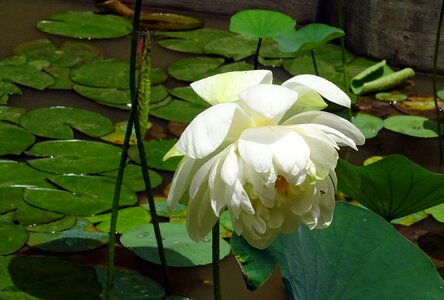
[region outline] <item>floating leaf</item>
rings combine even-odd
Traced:
[[[30,150],[26,151],[26,155],[45,157],[45,158],[34,159],[27,161],[31,166],[37,169],[48,172],[60,174],[88,174],[108,171],[117,169],[120,161],[121,149],[112,145],[100,142],[77,140],[66,140],[62,141],[47,141],[36,143]]]
[[[103,87],[123,89],[129,89],[129,62],[123,61],[118,61],[109,59],[107,60],[97,60],[82,65],[76,68],[71,71],[71,79],[77,83],[87,86],[98,87]]]
[[[206,105],[210,108],[210,104],[201,98],[191,87],[187,86],[185,87],[180,87],[174,88],[169,90],[169,93],[175,97],[179,98],[188,102],[201,105]]]
[[[0,188],[0,214],[4,214],[4,213],[17,209],[22,201],[23,201],[22,194],[23,196],[23,192],[21,189],[17,188],[7,188],[4,187]]]
[[[111,299],[116,300],[139,300],[143,299],[148,300],[153,300],[164,299],[165,295],[165,289],[156,281],[139,273],[130,270],[120,269],[121,268],[115,270],[113,281],[113,286],[111,292]],[[98,280],[102,283],[102,286],[106,286],[107,270],[105,267],[96,267],[96,271],[98,276]],[[100,299],[106,299],[103,290]]]
[[[102,140],[115,144],[119,145],[123,145],[124,144],[124,140],[127,127],[127,121],[123,121],[115,124],[115,131],[107,135],[100,137]],[[136,145],[137,143],[137,139],[136,137],[134,127],[133,129],[130,137],[129,144],[132,145]]]
[[[0,104],[2,105],[6,105],[10,95],[21,95],[22,93],[21,91],[16,85],[9,81],[5,80],[0,80]]]
[[[0,160],[0,187],[17,187],[21,188],[34,187],[51,187],[51,185],[47,183],[46,179],[54,175],[36,170],[27,165],[23,163],[19,163],[15,161],[7,160]]]
[[[424,211],[429,214],[430,214],[438,221],[442,223],[444,223],[444,203],[434,206],[429,208]]]
[[[312,50],[334,39],[346,35],[342,29],[320,23],[311,23],[307,25],[296,31],[292,32],[288,35],[282,35],[275,39],[278,41],[280,49],[285,52],[292,52],[301,51]]]
[[[169,140],[159,140],[161,141],[152,140],[144,142],[144,146],[146,154],[147,162],[148,166],[152,168],[157,169],[168,171],[174,171],[182,158],[183,157],[173,157],[163,162],[163,158],[168,151],[174,146],[178,139],[171,139]],[[132,146],[129,150],[129,155],[136,163],[140,163],[140,159],[139,154],[137,147]]]
[[[31,232],[27,244],[31,247],[54,253],[64,253],[84,251],[93,250],[106,244],[109,238],[109,234],[95,231],[94,226],[86,220],[81,218],[77,218],[77,222],[72,228],[63,231],[49,232]]]
[[[166,258],[169,266],[182,267],[187,267],[210,264],[212,260],[211,257],[211,238],[206,238],[200,242],[196,242],[190,239],[186,230],[185,224],[167,223],[159,223],[162,234]],[[124,247],[143,259],[155,263],[160,264],[160,260],[158,256],[158,250],[153,228],[151,224],[145,224],[126,232],[121,236],[120,241]],[[220,241],[220,260],[230,253],[230,246],[222,238]]]
[[[73,262],[50,257],[36,256],[9,256],[5,257],[0,257],[0,288],[2,299],[27,299],[31,300],[40,299],[63,299],[67,300],[88,299],[97,299],[101,289],[100,285],[96,280],[96,275],[93,269],[85,265]]]
[[[15,252],[21,248],[26,242],[28,238],[28,232],[24,226],[18,225],[0,220],[0,240],[2,241],[0,244],[0,256],[10,254]]]
[[[145,184],[144,179],[143,179],[141,166],[136,165],[132,164],[128,164],[125,168],[124,173],[123,184],[128,187],[132,190],[136,192],[146,191]],[[148,170],[148,172],[150,179],[151,188],[156,188],[162,183],[163,179],[158,173],[152,170]],[[103,173],[103,175],[114,178],[114,180],[117,176],[117,171],[112,171],[110,172]]]
[[[419,116],[401,115],[392,116],[384,120],[384,127],[389,130],[415,137],[426,138],[433,138],[438,137],[437,130],[437,125],[435,121],[432,121],[424,117]]]
[[[129,89],[123,89],[103,87],[94,87],[76,84],[74,84],[73,87],[74,91],[75,91],[82,96],[93,100],[98,102],[102,104],[129,110],[131,107],[131,100],[130,93]]]
[[[34,89],[43,90],[51,85],[55,82],[52,76],[44,72],[39,70],[32,66],[26,65],[13,66],[7,65],[0,65],[0,81],[4,81],[7,80],[17,84],[23,85]],[[18,90],[15,90],[11,93],[18,94]]]
[[[236,13],[231,17],[229,29],[232,31],[246,36],[259,38],[270,37],[275,38],[279,36],[286,35],[295,30],[296,21],[287,15],[276,11],[253,9],[245,10]]]
[[[378,117],[369,114],[361,113],[357,113],[352,119],[352,123],[363,133],[366,139],[369,139],[377,136],[378,132],[384,127],[384,120]]]
[[[191,58],[186,58],[175,62],[168,67],[168,73],[173,77],[179,80],[188,81],[190,82],[198,80],[214,74],[215,70],[225,62],[223,58],[197,57],[193,57]]]
[[[387,220],[392,220],[412,214],[442,203],[444,198],[444,175],[430,172],[409,160],[401,155],[390,155],[369,165],[362,167],[355,166],[343,160],[339,160],[336,170],[338,178],[338,190],[351,197],[369,209],[372,210]]]
[[[66,216],[62,218],[55,221],[44,224],[38,225],[31,225],[27,226],[28,231],[33,232],[46,232],[53,233],[57,231],[63,231],[72,228],[76,223],[77,218],[73,216]]]
[[[69,215],[82,216],[89,216],[103,212],[107,210],[111,209],[113,199],[115,182],[109,178],[98,176],[89,176],[68,175],[64,176],[56,176],[50,180],[65,190],[45,189],[34,189],[26,190],[24,194],[25,201],[37,207]],[[123,186],[121,192],[119,205],[124,206],[133,205],[137,202],[137,198],[134,192]]]
[[[48,73],[52,75],[55,81],[56,82],[47,88],[52,89],[58,89],[67,90],[72,89],[73,84],[74,84],[72,80],[70,78],[70,70],[72,69],[61,67],[46,67],[44,70]]]
[[[214,40],[225,37],[231,36],[232,34],[228,32],[216,29],[208,28],[204,28],[200,29],[186,31],[168,32],[162,32],[161,35],[163,37],[172,38],[174,39],[166,39],[158,41],[158,44],[163,47],[171,50],[188,53],[199,54],[205,54],[204,49],[205,45]]]
[[[395,92],[380,92],[375,95],[375,98],[381,101],[393,102],[397,102],[406,100],[408,98],[407,95],[401,93]]]
[[[21,123],[22,126],[38,136],[57,139],[71,139],[75,137],[71,127],[91,137],[100,137],[113,131],[113,123],[106,117],[98,113],[82,109],[67,107],[51,107],[47,108],[40,108],[29,111],[21,117]]]
[[[13,124],[0,121],[0,155],[12,154],[19,155],[31,145],[35,142],[35,136],[28,131],[18,126]]]
[[[333,222],[328,228],[320,230],[310,230],[303,224],[296,233],[279,236],[267,250],[259,250],[250,246],[241,238],[236,235],[232,235],[231,244],[234,253],[241,265],[248,286],[254,289],[263,284],[269,277],[278,263],[281,268],[284,286],[288,299],[358,299],[442,299],[444,295],[444,283],[427,256],[418,248],[398,233],[392,226],[370,211],[344,203],[337,203]]]
[[[147,209],[139,206],[131,207],[119,210],[117,222],[116,226],[116,232],[120,234],[133,229],[142,224],[148,224],[151,220],[151,216]],[[110,228],[111,218],[111,212],[106,214],[96,215],[95,216],[87,217],[87,220],[92,223],[100,223],[96,227],[100,230],[104,232],[109,232]]]
[[[140,18],[141,27],[150,29],[161,30],[188,30],[198,28],[203,25],[203,21],[194,17],[178,14],[161,12],[163,13],[142,13]]]
[[[196,104],[184,101],[174,99],[165,105],[154,109],[151,109],[150,114],[156,117],[167,120],[171,121],[182,122],[191,122],[197,115],[203,111],[208,108],[208,105],[204,105]]]
[[[23,200],[19,203],[17,210],[15,214],[15,219],[21,224],[26,226],[33,225],[37,225],[44,224],[58,220],[64,217],[64,215],[51,211],[44,209],[39,208],[29,204]],[[22,198],[23,199],[23,195]]]
[[[164,199],[160,201],[156,199],[158,201],[155,201],[156,211],[159,216],[171,218],[180,218],[184,219],[186,218],[187,210],[187,206],[179,203],[176,204],[172,210],[168,210],[166,199]],[[149,210],[148,205],[144,206]]]
[[[69,37],[77,38],[96,39],[115,38],[127,35],[132,31],[132,24],[125,18],[113,15],[102,15],[87,11],[69,11],[50,15],[47,20],[37,22],[37,28],[47,33]]]
[[[231,36],[217,39],[212,41],[205,45],[204,52],[208,54],[214,54],[221,55],[228,58],[232,58],[235,62],[246,58],[250,56],[255,54],[257,46],[257,39],[243,36],[239,35],[234,35],[236,36]]]

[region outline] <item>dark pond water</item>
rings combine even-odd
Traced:
[[[0,0],[0,59],[11,56],[14,47],[22,43],[42,38],[47,38],[60,42],[65,39],[44,34],[35,28],[36,21],[43,19],[51,13],[69,10],[94,10],[93,1],[79,1],[41,0],[37,1],[21,0],[8,1]],[[365,146],[360,147],[359,152],[345,150],[341,152],[341,156],[356,164],[361,164],[367,158],[375,155],[402,154],[419,164],[431,170],[438,170],[438,154],[437,139],[420,139],[392,133],[383,129],[376,138],[368,140]],[[23,88],[23,95],[10,97],[8,105],[18,107],[33,108],[60,105],[82,108],[100,112],[116,122],[127,120],[127,112],[100,105],[95,102],[86,99],[73,92],[48,90],[41,92],[30,89]],[[275,272],[270,280],[261,288],[253,293],[247,290],[236,262],[231,257],[222,261],[222,282],[224,299],[286,299],[280,282],[279,269]],[[212,288],[209,283],[211,279],[211,266],[188,269],[172,268],[173,284],[175,290],[180,293],[185,293],[194,299],[210,299],[212,295]],[[88,42],[102,50],[105,57],[128,60],[129,56],[129,50],[130,42],[129,38]],[[137,258],[122,248],[118,248],[117,265],[133,268],[160,279],[161,275],[159,268]],[[164,69],[171,63],[187,55],[165,50],[158,47],[153,42],[153,66]],[[103,263],[106,259],[106,247],[95,251],[84,254],[58,255],[64,257],[92,263]],[[422,75],[415,78],[417,92],[424,93],[431,93],[431,80],[429,76]],[[204,18],[206,22],[206,26],[224,29],[228,28],[227,20],[213,16],[197,16]],[[178,84],[170,78],[166,85],[170,87]],[[33,250],[27,250],[23,253],[44,254]],[[164,128],[165,123],[159,122],[160,126]],[[285,76],[283,72],[278,72],[279,76]]]

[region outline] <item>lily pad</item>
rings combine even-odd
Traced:
[[[198,243],[190,239],[186,230],[185,224],[167,223],[159,223],[161,229],[166,258],[169,266],[180,267],[190,267],[200,265],[206,265],[212,263],[211,252],[211,238],[206,238]],[[158,255],[158,250],[152,224],[145,224],[126,232],[121,236],[120,241],[124,247],[143,259],[157,264],[161,264]],[[222,239],[220,241],[220,260],[230,253],[230,245]]]
[[[27,226],[28,231],[33,232],[46,232],[53,233],[59,231],[63,231],[71,228],[76,224],[77,218],[73,216],[66,216],[62,218],[55,221],[44,224],[36,225],[31,225]]]
[[[147,158],[147,163],[149,167],[156,169],[168,171],[175,171],[182,157],[173,157],[163,162],[163,158],[168,151],[174,146],[178,139],[171,139],[169,140],[159,140],[161,141],[152,140],[144,142],[144,146]],[[136,146],[132,146],[129,150],[128,154],[133,161],[140,164],[139,152]]]
[[[375,98],[381,101],[393,102],[397,102],[407,100],[408,98],[408,96],[404,94],[395,92],[380,92],[375,95]]]
[[[54,84],[55,82],[52,76],[32,66],[28,65],[10,66],[12,65],[0,65],[0,81],[10,81],[14,83],[39,90],[43,90],[48,87]],[[12,94],[18,94],[18,90],[14,90]]]
[[[7,160],[0,160],[0,187],[28,188],[31,187],[51,187],[50,183],[47,183],[46,179],[54,175],[39,171],[35,169],[24,163],[20,163],[15,161]]]
[[[240,237],[233,235],[231,241],[233,252],[242,266],[242,271],[249,287],[256,288],[264,283],[272,273],[278,263],[281,267],[283,286],[289,299],[410,299],[442,299],[444,295],[443,281],[427,256],[421,250],[399,234],[392,226],[370,211],[345,203],[337,203],[333,222],[328,228],[320,230],[309,230],[304,224],[295,233],[279,236],[267,250],[259,250],[250,246]]]
[[[378,132],[384,127],[384,120],[378,117],[371,115],[363,113],[357,113],[352,119],[352,123],[357,127],[360,129],[360,130],[364,135],[366,139],[369,139],[377,136]]]
[[[186,217],[187,211],[187,206],[179,203],[177,203],[171,211],[168,209],[167,205],[166,198],[161,199],[163,200],[156,199],[155,203],[156,209],[156,211],[159,216],[171,218],[175,219],[180,218],[184,220],[184,222]],[[147,204],[144,205],[148,210],[149,208]]]
[[[26,226],[33,225],[39,225],[49,223],[61,219],[65,215],[58,213],[44,209],[39,208],[29,204],[23,200],[19,204],[15,214],[15,219],[21,224]]]
[[[100,137],[103,140],[113,144],[122,145],[124,144],[124,142],[127,126],[127,121],[122,121],[124,122],[119,122],[114,125],[115,126],[115,130],[111,133],[107,135]],[[136,145],[137,143],[137,136],[136,138],[134,127],[133,129],[130,138],[129,144],[132,145]]]
[[[108,59],[106,60],[96,60],[82,65],[76,68],[71,71],[71,79],[75,82],[82,85],[96,87],[103,87],[123,89],[129,89],[129,62]]]
[[[28,239],[27,245],[31,247],[54,253],[64,253],[84,251],[92,250],[102,246],[108,243],[109,234],[96,231],[92,225],[86,220],[81,218],[77,218],[77,222],[72,228],[63,231],[49,232],[31,232]]]
[[[71,90],[74,83],[71,79],[70,77],[70,73],[71,69],[69,68],[53,66],[54,67],[48,67],[44,68],[45,71],[53,76],[55,83],[48,87],[50,89],[69,90],[70,88]]]
[[[426,138],[433,138],[438,137],[437,130],[437,123],[424,117],[419,116],[401,115],[397,116],[392,116],[384,120],[384,127],[389,130],[404,134],[415,137]]]
[[[211,106],[197,94],[190,86],[185,86],[187,87],[177,87],[169,90],[168,92],[173,96],[179,98],[188,102],[197,104],[202,105],[206,105],[209,107]]]
[[[232,58],[235,62],[246,58],[255,54],[257,46],[257,39],[249,37],[238,35],[234,35],[236,36],[231,36],[217,39],[212,41],[205,45],[204,49],[205,53],[210,54],[214,54],[221,55],[228,58]]]
[[[3,105],[7,104],[7,100],[8,100],[10,95],[21,95],[22,93],[20,89],[16,85],[11,82],[7,80],[0,80],[0,104]]]
[[[142,174],[141,166],[136,165],[132,164],[128,164],[125,168],[123,182],[124,185],[128,187],[132,190],[136,192],[146,191],[144,180]],[[162,183],[163,179],[161,175],[156,172],[152,170],[147,170],[150,178],[151,188],[156,188]],[[109,177],[116,178],[117,174],[117,171],[112,171],[101,174]]]
[[[15,252],[21,248],[26,242],[28,238],[28,232],[24,226],[11,223],[0,220],[0,239],[3,243],[0,243],[0,256],[10,254]]]
[[[171,121],[182,122],[191,122],[197,115],[203,111],[208,108],[208,105],[204,105],[196,104],[180,100],[174,99],[167,104],[163,106],[150,110],[151,115],[159,118]]]
[[[116,232],[120,234],[133,229],[137,227],[142,224],[148,224],[151,220],[151,216],[148,210],[139,206],[126,208],[119,210],[117,222]],[[111,212],[106,214],[96,215],[95,216],[87,217],[87,220],[92,223],[97,223],[96,228],[104,232],[109,232],[110,228],[111,218]]]
[[[47,141],[36,143],[30,150],[26,151],[26,155],[45,157],[43,158],[29,160],[28,164],[37,169],[47,172],[61,174],[89,174],[114,170],[118,168],[121,154],[121,149],[115,146],[101,142],[78,140],[65,140],[63,141]]]
[[[67,107],[50,107],[48,108],[40,108],[29,111],[21,117],[21,123],[22,126],[38,136],[57,139],[70,139],[74,138],[73,128],[91,137],[99,137],[107,134],[113,131],[113,123],[107,118],[99,113],[94,112],[82,109]]]
[[[191,58],[186,58],[175,62],[168,67],[168,73],[176,79],[190,82],[198,80],[214,74],[215,70],[225,62],[223,58],[197,57],[193,57]]]
[[[0,121],[0,155],[12,154],[19,155],[30,146],[35,142],[35,136],[31,133],[23,128],[13,124]]]
[[[338,190],[351,197],[369,209],[380,215],[388,221],[412,214],[442,203],[444,198],[444,175],[436,173],[430,172],[409,160],[401,155],[391,155],[363,167],[355,166],[343,160],[339,160],[336,170],[338,181]]]
[[[295,31],[288,35],[283,35],[275,39],[278,41],[280,49],[285,52],[292,52],[308,50],[312,50],[323,44],[327,43],[333,39],[346,35],[342,29],[320,23],[311,23],[307,25],[296,31]]]
[[[95,272],[92,268],[82,264],[50,257],[36,256],[9,256],[5,257],[0,257],[0,286],[1,294],[3,299],[21,299],[25,300],[46,299],[63,299],[67,300],[90,299],[96,299],[100,293],[101,287],[97,281]]]
[[[437,205],[429,208],[424,211],[429,214],[430,214],[438,221],[442,223],[444,223],[444,203]]]
[[[20,204],[23,200],[23,196],[22,198],[23,193],[22,189],[17,188],[3,187],[1,188],[0,189],[0,214],[4,214],[4,213],[12,211],[18,208]]]
[[[279,36],[286,35],[294,31],[296,25],[296,21],[287,15],[276,11],[256,9],[250,9],[248,10],[243,10],[234,14],[231,18],[229,27],[230,31],[238,33],[246,36],[259,38],[270,37],[275,38]]]
[[[105,211],[111,209],[113,198],[115,185],[114,181],[108,178],[99,176],[89,176],[68,175],[64,176],[56,176],[50,180],[65,190],[47,189],[38,189],[26,190],[24,194],[24,200],[34,206],[68,215],[81,216],[91,216]],[[137,201],[137,198],[134,192],[124,186],[121,190],[120,200],[119,205],[124,206],[134,205]]]
[[[47,20],[37,22],[37,28],[47,33],[68,37],[90,39],[96,39],[115,38],[128,35],[132,29],[131,23],[125,18],[113,15],[102,15],[87,11],[69,11],[50,15]]]

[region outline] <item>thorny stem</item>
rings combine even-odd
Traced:
[[[213,283],[213,290],[214,300],[222,300],[221,291],[220,267],[219,265],[220,253],[220,224],[219,219],[214,226],[212,230],[212,261]]]
[[[262,41],[262,38],[260,38],[259,37],[258,42],[255,55],[254,64],[254,70],[257,70],[258,65],[259,53]]]
[[[439,50],[441,30],[443,20],[444,8],[444,0],[443,0],[441,8],[435,42],[435,46],[433,66],[433,74],[432,78],[433,88],[433,93],[435,108],[437,126],[437,130],[439,146],[439,166],[441,167],[443,160],[443,149],[441,133],[440,115],[440,111],[437,98],[437,89],[436,85],[437,69],[438,54]]]

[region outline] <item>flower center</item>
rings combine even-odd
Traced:
[[[288,190],[289,184],[285,178],[283,176],[279,175],[278,175],[275,182],[275,188],[278,193],[282,195],[286,195]]]

